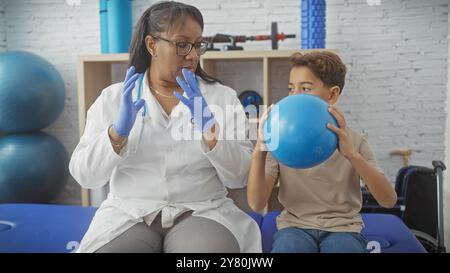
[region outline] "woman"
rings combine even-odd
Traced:
[[[261,241],[258,226],[250,217],[234,205],[233,201],[227,197],[227,188],[241,188],[245,186],[251,160],[252,144],[248,139],[238,140],[223,140],[217,136],[230,128],[238,134],[245,130],[245,115],[234,90],[219,83],[203,71],[199,65],[199,56],[206,51],[207,43],[202,39],[203,23],[202,15],[196,7],[176,2],[158,2],[145,11],[137,24],[130,49],[130,61],[124,83],[114,84],[106,88],[88,111],[85,131],[72,156],[69,168],[74,178],[85,188],[98,188],[110,182],[110,192],[107,199],[102,203],[79,247],[78,252],[261,252]],[[213,111],[213,105],[220,110],[229,105],[239,106],[237,124],[233,126],[234,116],[221,121],[219,114]],[[179,128],[188,128],[188,133],[201,136],[193,140],[179,137]]]

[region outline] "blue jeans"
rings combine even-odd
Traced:
[[[274,236],[274,240],[273,244],[272,253],[367,253],[367,241],[365,237],[359,233],[345,232],[333,232],[311,229],[303,229],[295,227],[288,227],[277,231]]]

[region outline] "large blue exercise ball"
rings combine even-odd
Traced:
[[[263,126],[263,132],[267,147],[274,157],[282,164],[292,168],[309,168],[317,165],[323,162],[333,154],[337,147],[338,143],[338,139],[336,134],[327,128],[327,123],[334,124],[337,128],[337,123],[334,117],[329,113],[327,102],[316,96],[308,94],[298,94],[289,96],[279,101],[269,114]]]
[[[33,131],[42,129],[49,125],[57,119],[63,110],[65,101],[65,87],[63,79],[56,69],[48,62],[43,58],[31,53],[19,51],[12,51],[10,52],[0,53],[0,131],[8,133],[16,133]]]
[[[54,137],[46,133],[38,132],[36,133],[7,135],[0,138],[0,203],[16,203],[20,202],[33,203],[48,203],[58,195],[63,189],[67,181],[68,173],[68,156],[66,151],[62,144]]]

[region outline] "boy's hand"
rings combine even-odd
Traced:
[[[327,124],[327,127],[338,135],[339,142],[338,147],[339,152],[345,157],[350,160],[358,155],[358,152],[354,149],[350,135],[348,133],[345,119],[342,113],[338,110],[336,106],[329,105],[329,112],[336,118],[339,128],[336,127],[330,123]]]
[[[264,123],[268,117],[269,112],[270,113],[272,106],[273,108],[273,103],[272,105],[265,109],[265,110],[263,113],[260,117],[258,123],[258,131],[257,140],[255,148],[255,151],[260,151],[267,152],[267,150],[268,150],[264,141],[263,129]]]

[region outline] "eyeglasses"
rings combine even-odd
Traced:
[[[156,36],[150,35],[151,37],[165,41],[172,44],[176,46],[176,52],[178,56],[187,56],[194,47],[198,55],[203,55],[206,51],[208,47],[209,43],[208,41],[203,41],[192,43],[185,41],[181,42],[177,42],[166,39],[159,36]]]

